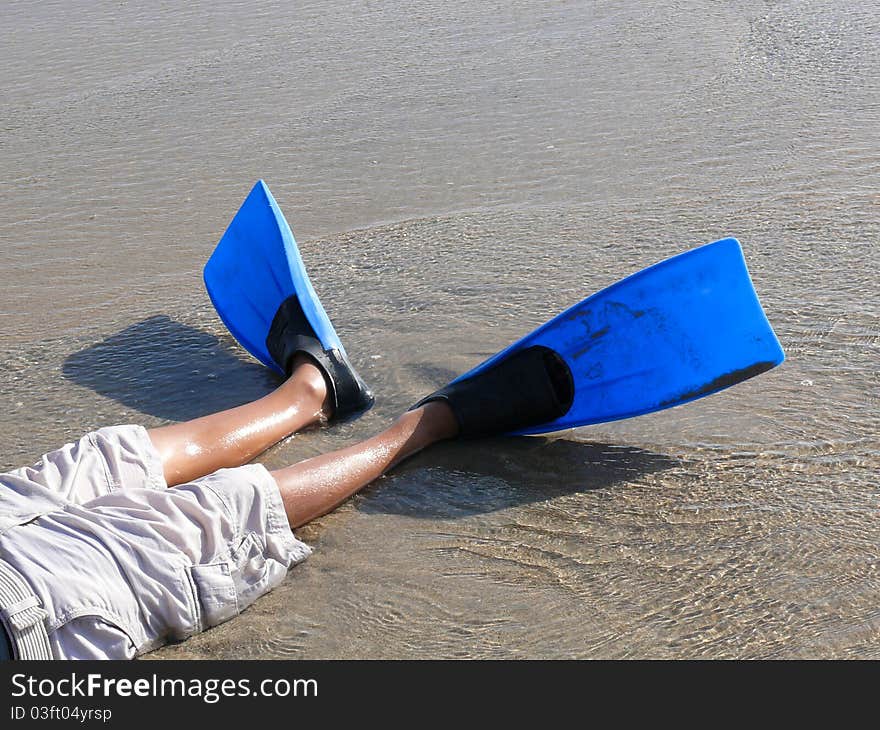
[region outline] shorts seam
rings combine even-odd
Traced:
[[[222,506],[226,516],[233,528],[233,540],[237,541],[240,537],[240,529],[235,515],[231,507],[227,502],[221,491],[214,488],[206,480],[195,482],[200,486],[209,490],[218,498]]]
[[[144,464],[146,475],[146,486],[158,489],[167,489],[167,484],[164,474],[164,467],[161,457],[152,441],[146,428],[138,424],[134,424],[135,428],[142,443],[142,449]]]
[[[119,484],[112,479],[106,457],[103,451],[97,443],[95,432],[89,432],[85,437],[90,446],[98,456],[98,457],[104,477],[105,486],[108,493],[112,493],[118,490]]]
[[[192,606],[194,610],[195,625],[193,635],[200,633],[204,631],[204,613],[201,605],[197,587],[191,569],[197,563],[192,563],[184,567],[183,572],[185,576],[185,580],[188,590],[188,596],[192,602]]]

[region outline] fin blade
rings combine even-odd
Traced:
[[[575,383],[575,399],[569,411],[559,419],[517,433],[535,434],[622,419],[672,407],[718,391],[774,367],[784,360],[783,350],[759,302],[747,270],[739,241],[728,238],[693,249],[644,269],[583,300],[458,379],[468,378],[518,350],[539,344],[557,351],[571,368]]]
[[[282,302],[295,293],[306,316],[324,347],[344,351],[337,335],[311,284],[292,232],[277,203],[263,180],[258,180],[230,223],[204,268],[203,275],[205,286],[219,316],[238,342],[250,353],[269,368],[282,372],[270,356],[265,341],[275,315]]]

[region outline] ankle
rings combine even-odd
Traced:
[[[325,418],[329,418],[332,414],[332,400],[328,385],[323,372],[309,356],[299,353],[294,358],[291,374],[285,383],[283,387],[289,387],[295,394],[297,399],[306,405],[320,411]]]
[[[450,406],[442,400],[428,402],[411,412],[419,414],[419,427],[424,429],[433,442],[454,438],[459,435],[459,424]]]

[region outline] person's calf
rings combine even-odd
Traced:
[[[443,401],[433,401],[405,413],[384,431],[360,443],[326,454],[308,459],[283,469],[273,471],[272,475],[278,485],[290,526],[296,528],[332,510],[352,495],[408,458],[438,441],[455,437],[458,432],[458,424],[450,407]]]

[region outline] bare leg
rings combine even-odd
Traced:
[[[330,511],[346,499],[403,460],[437,441],[453,437],[458,433],[458,425],[450,408],[444,402],[430,402],[423,406],[406,413],[382,433],[356,445],[306,460],[289,467],[272,472],[280,490],[291,529],[298,527]]]
[[[246,463],[281,439],[311,423],[324,419],[328,416],[327,389],[322,372],[307,358],[300,355],[290,376],[277,390],[254,402],[186,422],[150,429],[149,435],[163,462],[165,481],[171,486],[187,482],[210,473],[220,468],[238,466]]]

